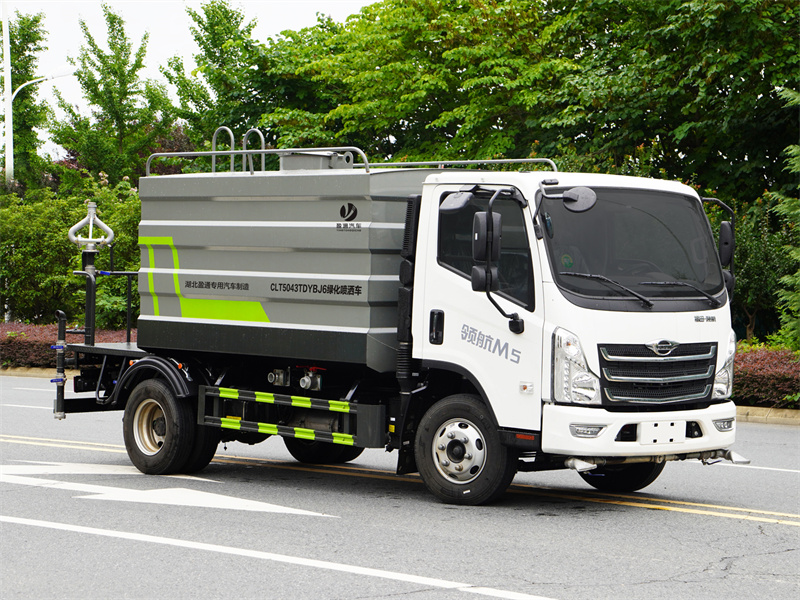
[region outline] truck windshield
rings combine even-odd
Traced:
[[[560,199],[544,198],[540,213],[545,240],[555,280],[563,290],[594,298],[631,298],[631,291],[649,299],[668,298],[697,298],[706,301],[723,290],[722,274],[708,223],[700,203],[691,197],[670,193],[639,190],[594,188],[598,198],[596,205],[589,212],[575,213],[567,210]],[[613,281],[616,285],[610,285],[601,278]]]

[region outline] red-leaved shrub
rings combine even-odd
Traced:
[[[56,353],[51,347],[57,340],[57,325],[32,325],[16,323],[0,323],[0,363],[4,367],[38,367],[55,369]],[[94,343],[126,342],[126,330],[114,331],[96,330]],[[68,334],[66,341],[74,343],[83,343],[84,339],[83,335]],[[132,341],[136,341],[136,330],[132,330],[131,335]]]
[[[734,364],[734,400],[737,404],[750,405],[761,405],[779,408],[800,408],[800,362],[796,354],[788,350],[773,350],[766,348],[757,348],[750,351],[737,354]],[[786,400],[791,395],[794,399]]]

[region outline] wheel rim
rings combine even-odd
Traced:
[[[157,454],[163,446],[166,435],[166,420],[162,406],[155,399],[146,399],[138,406],[134,415],[134,438],[138,448],[144,454],[151,456]]]
[[[481,431],[472,422],[462,419],[451,419],[443,424],[439,429],[433,441],[432,450],[435,465],[440,474],[453,483],[462,484],[468,484],[479,476],[484,467],[486,459],[486,450]]]

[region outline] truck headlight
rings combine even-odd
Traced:
[[[586,360],[578,337],[564,329],[558,328],[553,332],[553,363],[552,367],[553,387],[553,396],[556,402],[590,405],[601,405],[600,383],[598,378],[588,369]]]
[[[728,398],[732,395],[734,361],[736,350],[736,337],[734,331],[731,330],[729,338],[726,361],[722,369],[716,373],[713,391],[713,398],[717,399]]]

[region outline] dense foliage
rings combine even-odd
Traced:
[[[86,42],[76,58],[67,59],[77,67],[76,75],[92,112],[92,117],[82,115],[77,108],[69,104],[56,92],[59,106],[67,115],[64,121],[53,121],[51,125],[53,140],[67,149],[71,161],[78,167],[94,173],[105,172],[110,182],[115,185],[124,177],[141,176],[147,156],[157,147],[158,139],[171,131],[174,118],[174,110],[169,102],[165,88],[156,82],[140,80],[139,72],[144,66],[148,34],[144,35],[138,49],[134,53],[124,28],[124,21],[106,5],[102,5],[107,28],[108,52],[99,45],[83,20],[79,22]]]
[[[41,185],[45,167],[45,160],[37,154],[42,144],[34,129],[46,127],[50,110],[45,103],[36,99],[35,86],[27,86],[22,88],[14,99],[12,118],[14,129],[14,174],[16,179],[24,184]],[[43,14],[27,15],[16,12],[16,19],[9,23],[10,34],[11,74],[12,89],[16,90],[27,82],[37,78],[38,58],[37,54],[46,50],[44,26],[42,22]],[[0,73],[0,85],[5,85],[4,76]]]

